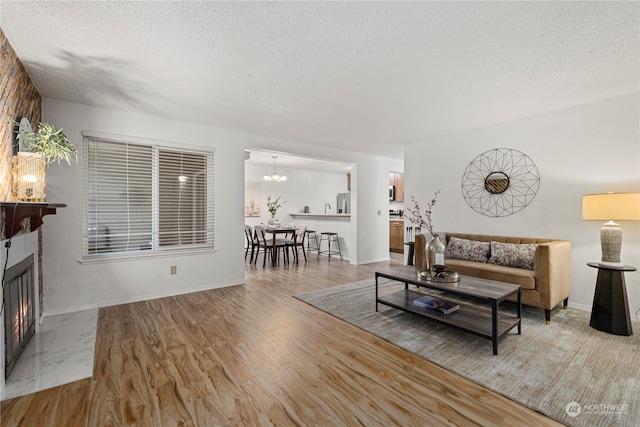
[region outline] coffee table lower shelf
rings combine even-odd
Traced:
[[[458,311],[447,315],[442,313],[414,305],[413,300],[427,295],[423,292],[419,292],[408,289],[378,296],[375,302],[421,316],[429,319],[492,341],[494,354],[497,354],[497,339],[520,324],[520,320],[516,315],[500,312],[496,323],[497,329],[495,336],[493,330],[493,316],[492,309],[470,304],[459,302],[460,307]]]

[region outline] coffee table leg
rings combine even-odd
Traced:
[[[378,312],[378,274],[376,274],[375,277],[375,311]]]
[[[517,306],[517,316],[519,321],[518,326],[518,334],[521,335],[522,318],[521,315],[521,289],[522,288],[518,289]]]
[[[498,341],[497,343],[498,335],[498,324],[497,319],[498,311],[497,309],[498,305],[496,300],[491,301],[492,315],[492,334],[493,352],[494,356],[498,354]]]

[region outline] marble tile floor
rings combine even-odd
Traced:
[[[34,336],[26,348],[10,376],[6,381],[1,394],[1,400],[9,399],[32,393],[68,383],[92,376],[97,326],[98,309],[49,317],[45,317],[38,332]]]

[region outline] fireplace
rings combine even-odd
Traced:
[[[34,263],[34,256],[33,254],[6,270],[3,282],[4,295],[5,353],[5,379],[9,377],[12,370],[35,332],[35,325],[36,321],[35,312]]]

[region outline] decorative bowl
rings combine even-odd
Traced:
[[[433,275],[427,270],[418,270],[417,275],[418,279],[428,281],[442,283],[456,283],[460,281],[460,276],[457,272],[450,270],[446,270],[435,273]]]

